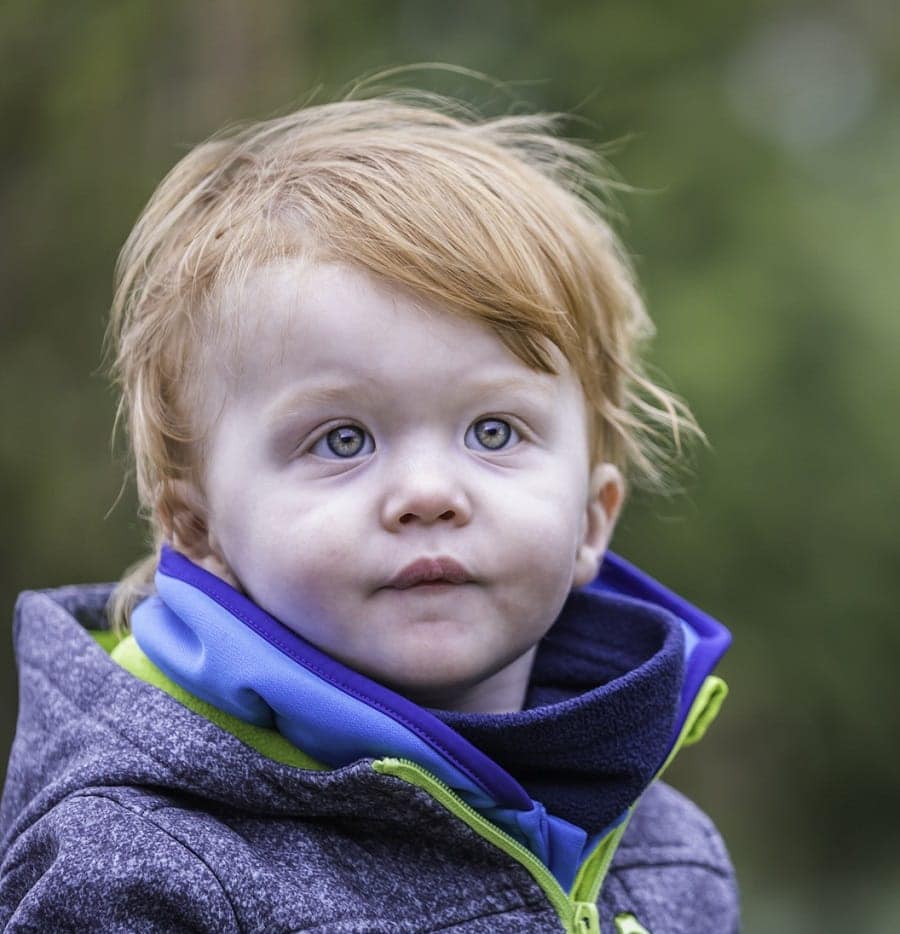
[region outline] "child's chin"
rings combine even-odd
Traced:
[[[432,690],[439,692],[450,690],[465,684],[477,677],[477,668],[473,665],[456,662],[445,653],[438,653],[438,658],[418,655],[405,660],[395,659],[391,665],[370,667],[365,673],[370,677],[401,694],[422,694]]]
[[[414,675],[409,672],[386,672],[379,680],[399,693],[418,696],[432,693],[438,695],[462,690],[479,680],[479,671],[466,668],[462,669],[455,667],[451,669],[438,661],[432,664],[422,662],[416,667]]]
[[[414,667],[402,672],[383,673],[377,680],[421,706],[438,709],[457,709],[492,676],[493,671],[474,664],[447,665],[448,660],[446,656],[439,659],[422,660]]]

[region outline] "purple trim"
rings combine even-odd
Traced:
[[[704,681],[730,646],[733,637],[727,628],[616,554],[607,552],[598,576],[587,588],[596,591],[610,591],[656,604],[670,611],[697,633],[699,639],[688,660],[686,666],[678,721],[675,736],[680,732],[692,704]]]
[[[500,806],[527,811],[533,808],[533,802],[522,786],[483,753],[429,712],[398,694],[333,659],[270,615],[224,581],[194,563],[180,553],[163,545],[158,572],[192,585],[243,622],[258,635],[291,659],[339,689],[385,714],[401,724],[442,755]]]

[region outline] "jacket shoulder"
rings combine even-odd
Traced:
[[[658,781],[653,784],[641,798],[622,841],[614,864],[636,864],[649,857],[655,862],[686,862],[702,866],[713,872],[733,873],[729,856],[721,836],[710,818],[692,801],[669,785]]]
[[[638,805],[613,861],[603,895],[614,913],[631,912],[648,930],[677,934],[735,934],[739,928],[738,894],[733,866],[721,836],[709,817],[685,796],[662,782],[656,782],[645,793]]]
[[[0,870],[0,929],[5,931],[68,930],[125,931],[237,931],[233,909],[212,870],[184,844],[153,820],[152,811],[116,799],[114,789],[89,788],[70,795],[44,814],[8,846]]]

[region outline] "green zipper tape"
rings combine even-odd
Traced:
[[[374,771],[399,778],[422,789],[488,841],[499,848],[525,867],[542,889],[565,925],[567,933],[578,931],[573,926],[574,904],[547,868],[532,852],[469,805],[448,785],[411,760],[392,758],[384,758],[373,762]]]

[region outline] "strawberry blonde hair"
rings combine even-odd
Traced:
[[[686,406],[645,374],[638,352],[653,329],[636,287],[630,264],[605,217],[603,194],[609,184],[597,149],[559,137],[560,114],[521,114],[484,118],[451,99],[424,92],[396,91],[365,99],[348,99],[302,108],[284,116],[226,131],[195,147],[165,176],[137,221],[119,256],[108,340],[114,378],[121,392],[116,423],[125,422],[133,456],[139,502],[152,530],[153,552],[128,571],[112,597],[111,618],[122,629],[135,601],[150,591],[159,549],[173,523],[173,480],[199,481],[205,439],[194,415],[202,401],[202,374],[212,346],[220,354],[239,324],[221,312],[214,298],[261,266],[292,256],[349,264],[491,329],[516,356],[535,370],[554,373],[547,342],[560,349],[580,380],[591,416],[592,457],[615,463],[632,482],[657,487],[664,478],[667,452],[679,449],[681,436],[700,433]]]

